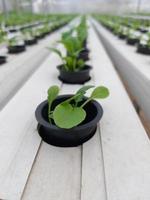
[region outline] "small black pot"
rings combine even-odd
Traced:
[[[25,44],[28,45],[32,45],[37,44],[37,39],[35,38],[30,40],[25,40]]]
[[[81,60],[88,61],[89,59],[89,50],[87,48],[83,50],[79,53],[78,59],[83,59]]]
[[[41,39],[45,38],[46,34],[44,33],[41,34],[37,36],[35,36],[36,39],[39,40],[37,39]]]
[[[149,30],[142,28],[137,29],[142,33],[147,33],[148,31]]]
[[[101,119],[103,114],[103,110],[100,104],[97,102],[93,100],[93,101],[89,102],[84,108],[87,114],[86,119],[79,125],[70,129],[64,129],[60,128],[55,125],[48,122],[48,102],[46,101],[42,102],[37,108],[35,112],[35,115],[38,122],[38,130],[39,134],[43,140],[47,143],[55,146],[64,147],[72,147],[80,145],[89,140],[95,133],[97,128],[97,124],[100,120]],[[73,95],[61,95],[53,102],[52,107],[53,110],[58,104],[71,97]]]
[[[0,56],[0,64],[2,64],[6,63],[6,56]]]
[[[87,39],[85,39],[83,43],[83,46],[86,50],[87,48]]]
[[[8,46],[8,53],[13,53],[11,54],[16,53],[20,53],[26,50],[26,46],[24,45],[18,45],[14,46]]]
[[[85,66],[82,70],[75,72],[66,71],[63,66],[64,65],[61,65],[57,67],[60,73],[59,78],[63,83],[74,84],[83,84],[88,81],[90,80],[90,74],[89,76],[90,71],[92,68],[91,66],[87,65],[85,65]]]
[[[139,41],[139,39],[135,39],[127,38],[127,44],[132,45],[134,45],[138,43]]]
[[[123,34],[120,34],[118,35],[120,39],[126,39],[127,36]]]
[[[140,53],[147,55],[150,55],[150,48],[144,45],[138,44],[137,48],[137,52]]]

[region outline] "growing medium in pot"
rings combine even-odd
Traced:
[[[103,110],[101,106],[95,99],[101,99],[105,98],[110,94],[107,88],[103,86],[96,87],[89,85],[81,87],[74,95],[62,95],[58,96],[59,92],[59,87],[55,86],[50,87],[48,91],[48,96],[47,100],[41,103],[37,108],[35,113],[38,124],[38,131],[43,140],[48,143],[57,146],[66,147],[70,147],[77,146],[82,144],[91,138],[95,133],[97,126],[97,124],[101,118],[103,114]],[[91,97],[85,97],[87,90],[91,89],[94,88],[90,96]]]

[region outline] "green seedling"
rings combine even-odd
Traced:
[[[62,102],[55,107],[53,111],[51,108],[51,106],[53,102],[57,97],[59,92],[59,87],[57,86],[53,86],[48,89],[48,118],[50,123],[51,123],[51,119],[53,119],[56,125],[61,128],[69,129],[74,127],[78,125],[82,122],[83,122],[86,117],[86,112],[84,109],[85,106],[91,101],[95,99],[103,99],[109,96],[109,91],[106,87],[102,86],[95,87],[91,85],[86,85],[88,86],[84,86],[77,91],[73,96]],[[94,88],[90,96],[84,102],[85,95],[88,90],[92,88]]]
[[[57,42],[62,43],[66,50],[66,56],[63,56],[62,53],[58,49],[54,48],[49,48],[50,50],[54,52],[61,58],[63,67],[67,71],[73,71],[71,72],[79,71],[83,69],[85,65],[85,62],[81,59],[77,58],[79,57],[79,53],[85,48],[83,48],[84,42],[87,36],[87,32],[86,19],[84,18],[82,18],[81,22],[76,28],[72,28],[68,31],[63,33],[60,41]],[[76,33],[76,36],[73,36],[73,33]]]

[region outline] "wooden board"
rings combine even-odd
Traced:
[[[101,131],[102,149],[104,161],[105,176],[106,180],[107,198],[109,200],[123,200],[138,200],[136,199],[146,200],[150,199],[150,192],[149,188],[150,178],[150,142],[144,129],[141,124],[141,123],[119,78],[113,67],[111,62],[108,58],[104,49],[93,31],[91,31],[90,36],[93,40],[91,45],[93,50],[93,55],[95,66],[94,71],[96,85],[97,84],[107,85],[110,90],[110,97],[106,100],[101,102],[103,106],[104,110],[104,114],[103,118],[101,122]]]

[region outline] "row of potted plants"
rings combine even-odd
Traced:
[[[110,31],[121,39],[126,40],[126,43],[130,45],[135,45],[137,48],[137,52],[150,55],[150,24],[149,20],[143,20],[126,17],[116,16],[99,16],[97,15],[95,16],[98,21]]]
[[[56,21],[60,19],[61,17],[63,18],[67,16],[69,17],[74,15],[57,14],[46,14],[48,15],[42,14],[38,14],[27,12],[18,12],[12,11],[7,13],[7,18],[5,14],[0,14],[0,25],[1,23],[5,24],[6,27],[10,28],[15,27],[13,28],[20,26],[18,27],[23,27],[37,23],[41,22]]]
[[[62,147],[72,147],[80,145],[89,140],[95,133],[97,128],[97,124],[100,120],[103,114],[102,106],[94,99],[103,99],[109,96],[109,91],[106,87],[102,86],[95,87],[92,85],[86,85],[82,86],[75,94],[59,95],[59,87],[55,85],[48,88],[48,94],[47,99],[38,106],[35,112],[35,114],[38,124],[38,132],[42,139],[49,144]],[[86,19],[85,17],[82,17],[80,24],[76,27],[71,28],[69,31],[63,33],[60,41],[57,41],[62,44],[66,50],[65,54],[58,49],[54,48],[49,48],[54,52],[60,57],[62,61],[61,65],[57,67],[59,71],[59,78],[62,82],[72,84],[82,84],[86,82],[90,79],[89,71],[93,68],[85,63],[89,58],[89,51],[87,47],[87,43],[88,29]],[[89,97],[85,96],[88,90],[92,90]]]
[[[11,53],[18,53],[26,50],[26,45],[31,45],[36,44],[38,40],[43,38],[52,32],[64,25],[69,21],[65,19],[62,19],[58,21],[60,22],[53,22],[52,26],[51,24],[50,26],[49,23],[43,25],[37,26],[33,28],[24,29],[21,31],[16,32],[14,33],[10,33],[10,38],[8,37],[6,38],[8,46],[8,52]]]
[[[63,18],[62,18],[57,21],[56,20],[51,23],[44,23],[34,27],[26,28],[12,32],[7,32],[3,33],[3,42],[4,40],[8,47],[8,53],[19,53],[25,51],[27,45],[32,45],[37,43],[38,41],[57,29],[63,26],[71,20],[72,19],[71,15],[69,18],[68,16]],[[0,64],[2,64],[6,62],[6,56],[2,56],[1,54],[0,59]]]

